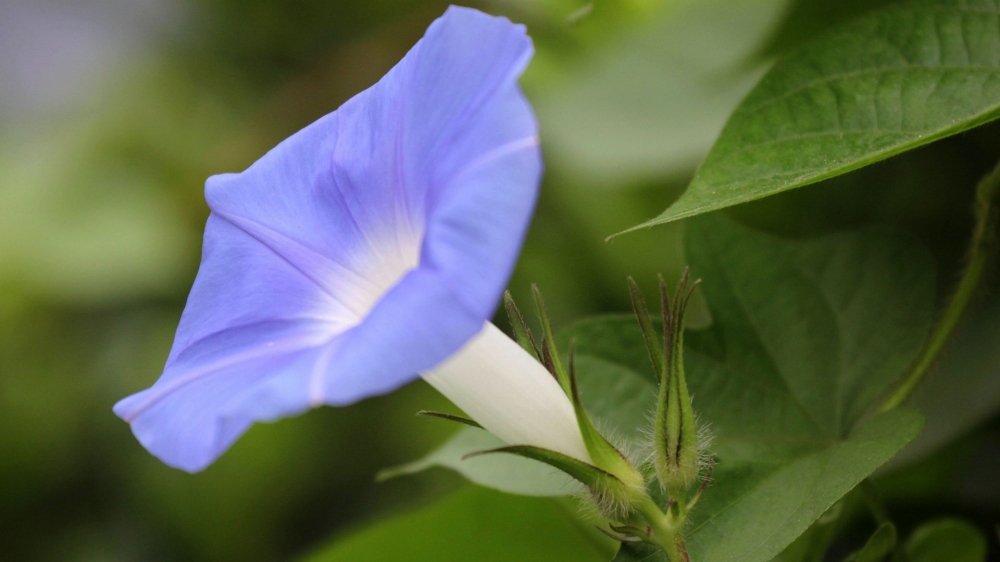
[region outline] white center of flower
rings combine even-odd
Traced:
[[[361,323],[382,297],[410,271],[418,267],[423,236],[415,234],[397,236],[387,236],[382,240],[372,240],[358,253],[363,253],[365,257],[354,266],[355,275],[346,283],[342,283],[343,290],[338,296],[342,307],[346,308],[347,318],[340,319],[340,332]]]
[[[558,383],[544,367],[495,326],[487,322],[481,331],[439,366],[421,376],[487,430],[511,445],[530,445],[555,451],[587,462],[591,462],[578,427],[572,405]],[[421,236],[389,236],[380,243],[371,243],[362,249],[367,257],[354,269],[356,277],[341,285],[346,289],[338,296],[340,310],[338,331],[347,329],[362,322],[382,297],[420,262]],[[314,387],[316,403],[322,403],[322,369],[318,369]]]

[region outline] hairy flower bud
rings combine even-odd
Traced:
[[[685,376],[683,357],[684,316],[687,304],[698,282],[689,283],[689,273],[687,269],[677,286],[672,299],[668,294],[665,282],[660,278],[660,288],[663,305],[663,348],[659,350],[659,342],[650,332],[652,325],[640,295],[636,298],[637,288],[633,288],[633,299],[654,365],[659,371],[660,386],[653,433],[654,443],[654,467],[661,484],[678,500],[684,497],[688,489],[698,478],[700,454],[697,423]]]

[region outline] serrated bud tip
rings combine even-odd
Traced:
[[[672,296],[668,295],[666,286],[661,277],[660,283],[663,312],[664,335],[663,344],[663,366],[660,375],[660,389],[654,428],[654,466],[661,484],[674,495],[682,495],[698,478],[700,455],[697,422],[686,380],[683,357],[684,316],[687,304],[698,282],[689,283],[689,273],[686,269]]]

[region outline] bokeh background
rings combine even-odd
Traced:
[[[447,403],[422,383],[348,408],[327,408],[275,424],[257,426],[217,463],[197,476],[170,469],[147,454],[110,410],[114,402],[157,379],[198,264],[202,229],[208,212],[202,196],[203,181],[211,174],[242,170],[273,145],[377,81],[412,45],[448,2],[434,0],[0,0],[0,559],[16,561],[291,561],[370,522],[429,502],[465,484],[444,470],[375,484],[377,470],[419,457],[455,430],[446,424],[412,417],[419,409],[447,409]],[[539,283],[560,326],[591,314],[628,311],[627,274],[650,289],[658,272],[675,277],[683,267],[683,224],[663,226],[604,242],[604,238],[660,213],[681,191],[731,110],[775,57],[844,19],[887,1],[855,0],[485,0],[468,4],[528,24],[538,52],[522,83],[542,123],[547,170],[542,199],[511,288],[524,301],[530,282]],[[727,211],[743,222],[786,236],[813,236],[861,224],[884,224],[908,230],[924,241],[937,258],[942,299],[961,265],[975,181],[1000,158],[1000,130],[988,126],[834,180]],[[956,513],[990,528],[1000,517],[1000,359],[984,350],[985,373],[978,414],[959,429],[964,437],[945,448],[921,449],[880,480],[893,512],[905,527],[931,514]],[[980,308],[997,310],[997,300],[985,296]]]

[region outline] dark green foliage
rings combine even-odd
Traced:
[[[736,109],[684,195],[664,213],[643,225],[662,223],[756,199],[832,177],[971,128],[995,118],[1000,107],[1000,36],[995,32],[1000,10],[995,0],[917,0],[893,5],[851,22],[804,46],[777,63]]]
[[[724,220],[705,218],[692,222],[688,235],[688,253],[694,274],[705,280],[702,286],[714,320],[711,330],[688,333],[686,350],[688,378],[696,410],[716,436],[712,451],[719,458],[715,478],[693,514],[687,542],[694,559],[709,562],[740,558],[765,562],[777,554],[851,489],[899,451],[922,427],[921,415],[903,409],[858,423],[877,397],[918,352],[931,321],[932,265],[923,250],[909,238],[890,231],[863,231],[803,242],[786,241],[750,231]],[[633,318],[623,317],[582,323],[560,337],[577,341],[581,394],[596,419],[627,437],[640,440],[654,403],[654,378],[640,328]],[[420,469],[436,464],[452,467],[482,484],[493,484],[480,468],[451,461],[441,453],[466,454],[452,442],[417,465]],[[505,473],[495,486],[509,490],[511,480],[528,487],[530,475]],[[472,429],[462,431],[456,439],[478,447]],[[492,438],[480,431],[482,441]]]
[[[592,529],[588,529],[575,520],[571,509],[553,500],[519,498],[482,489],[465,489],[421,510],[402,514],[366,528],[344,540],[336,542],[304,558],[303,562],[429,562],[466,560],[480,562],[500,562],[517,560],[563,562],[604,562],[609,556],[609,545]]]

